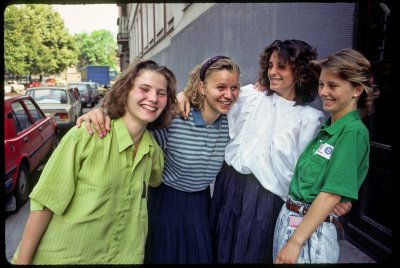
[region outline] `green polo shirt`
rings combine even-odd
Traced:
[[[358,199],[358,191],[367,174],[369,163],[369,155],[370,149],[369,134],[368,130],[360,119],[359,111],[355,110],[347,114],[331,125],[329,118],[322,127],[318,135],[306,148],[299,158],[296,167],[295,172],[291,181],[289,191],[289,195],[295,200],[311,204],[320,192],[326,192],[336,194],[342,196],[341,202],[345,202]]]
[[[88,135],[86,128],[72,128],[64,137],[46,165],[37,184],[30,195],[31,201],[31,210],[41,209],[45,206],[54,212],[53,216],[37,248],[33,264],[138,264],[143,263],[145,242],[148,228],[147,207],[147,185],[158,186],[161,182],[161,177],[164,164],[163,153],[152,135],[146,130],[143,135],[134,160],[133,155],[134,145],[122,118],[112,121],[111,132],[101,139],[96,135]]]

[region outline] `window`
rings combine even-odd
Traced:
[[[31,100],[27,99],[24,101],[26,106],[30,112],[31,116],[35,123],[36,122],[43,118],[44,118],[44,116],[41,112],[34,104]]]
[[[12,105],[13,114],[15,127],[18,133],[28,128],[29,128],[32,124],[27,113],[24,108],[20,102],[13,102]]]

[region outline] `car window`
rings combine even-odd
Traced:
[[[67,96],[65,90],[57,89],[41,89],[39,90],[33,90],[29,93],[34,99],[37,103],[67,103]]]
[[[25,100],[24,101],[26,106],[30,112],[32,117],[35,123],[41,119],[45,117],[44,116],[33,103],[31,100],[27,99]]]
[[[13,114],[15,127],[17,131],[17,133],[28,128],[28,127],[32,125],[32,124],[27,113],[24,108],[20,102],[13,102],[12,105]]]
[[[84,84],[70,84],[69,86],[77,87],[79,92],[82,94],[82,93],[87,94],[88,92],[88,87]]]

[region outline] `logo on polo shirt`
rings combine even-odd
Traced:
[[[326,143],[325,144],[321,144],[319,148],[316,150],[315,154],[317,154],[329,160],[333,151],[334,147],[333,146]]]

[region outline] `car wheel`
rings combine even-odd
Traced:
[[[17,183],[15,191],[17,206],[19,207],[24,204],[27,200],[29,195],[29,173],[28,169],[25,164],[21,164],[20,168],[18,172]]]

